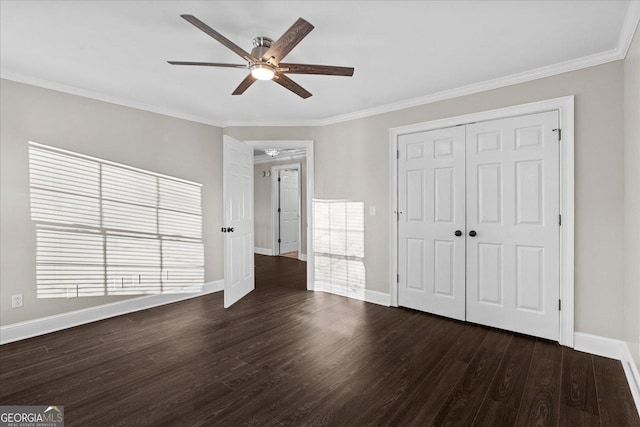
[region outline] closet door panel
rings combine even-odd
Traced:
[[[404,135],[399,138],[398,181],[399,206],[398,225],[398,269],[399,273],[398,292],[399,305],[462,320],[465,316],[465,244],[464,233],[465,211],[465,183],[464,153],[465,135],[464,126],[447,129]],[[455,236],[456,230],[460,230],[461,236]]]
[[[466,129],[467,265],[467,320],[473,322],[550,339],[557,340],[559,335],[559,314],[558,307],[559,285],[559,144],[553,130],[558,127],[558,113],[555,111],[467,125]]]

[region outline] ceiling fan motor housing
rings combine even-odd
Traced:
[[[264,54],[268,51],[272,44],[273,40],[267,37],[262,36],[258,37],[255,37],[252,42],[253,44],[253,48],[250,54],[255,58],[261,59]]]

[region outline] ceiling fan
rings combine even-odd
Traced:
[[[272,80],[282,86],[305,99],[313,95],[285,74],[308,74],[346,76],[353,76],[354,68],[348,67],[286,63],[280,61],[315,27],[301,17],[276,41],[266,37],[257,37],[253,39],[253,48],[250,54],[207,25],[194,16],[186,14],[180,16],[219,42],[247,61],[247,64],[237,64],[202,62],[180,61],[167,61],[170,65],[179,65],[205,66],[250,69],[250,72],[232,94],[239,95],[243,93],[257,80]]]

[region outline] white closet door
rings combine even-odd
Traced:
[[[558,341],[559,331],[559,163],[559,143],[553,129],[558,128],[558,112],[549,112],[468,125],[466,129],[467,179],[467,320],[473,322]]]
[[[280,204],[280,254],[286,253],[298,250],[299,242],[299,182],[297,170],[282,170],[280,173],[280,188],[279,192]]]
[[[461,320],[465,319],[465,198],[464,194],[465,188],[465,127],[457,127],[400,136],[399,142],[399,157],[398,162],[399,214],[398,269],[399,273],[398,290],[399,305]],[[461,235],[456,237],[457,229]]]

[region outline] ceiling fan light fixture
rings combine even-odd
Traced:
[[[255,64],[251,66],[251,75],[255,78],[259,80],[272,80],[275,75],[275,70],[270,65],[266,64]]]
[[[261,36],[253,38],[253,48],[250,53],[240,47],[194,16],[189,14],[182,14],[181,17],[223,45],[246,61],[244,65],[240,64],[219,63],[195,61],[167,61],[173,65],[182,65],[249,69],[250,72],[240,83],[231,95],[241,95],[257,80],[271,80],[303,99],[309,98],[312,94],[286,75],[289,74],[309,74],[341,76],[353,76],[354,71],[353,67],[304,64],[282,63],[282,61],[294,47],[296,47],[315,27],[302,18],[298,18],[290,28],[275,42],[267,37]]]
[[[274,157],[276,156],[281,152],[277,149],[273,148],[269,148],[264,150],[265,154],[271,157]]]

